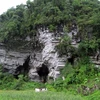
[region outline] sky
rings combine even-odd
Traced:
[[[12,7],[16,7],[16,5],[25,4],[27,0],[0,0],[0,15],[5,12],[10,8]]]

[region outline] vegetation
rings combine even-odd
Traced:
[[[55,33],[58,29],[57,27],[61,25],[63,26],[63,29],[64,33],[70,32],[71,31],[71,27],[73,23],[77,24],[79,32],[78,33],[82,41],[80,44],[78,49],[72,47],[70,43],[70,39],[67,35],[63,37],[62,38],[60,43],[57,47],[58,51],[61,55],[66,55],[69,51],[73,54],[78,56],[79,58],[75,65],[73,66],[68,63],[68,61],[64,68],[64,69],[61,70],[62,74],[65,78],[63,81],[61,77],[54,82],[49,83],[45,84],[33,82],[31,82],[25,77],[24,79],[22,75],[20,75],[18,80],[16,79],[11,75],[7,73],[2,73],[2,68],[0,68],[0,90],[28,90],[37,88],[46,87],[50,92],[44,93],[40,93],[40,97],[35,93],[33,91],[21,91],[13,93],[13,91],[8,92],[4,91],[0,91],[0,99],[5,100],[10,100],[15,99],[20,100],[24,100],[28,98],[28,100],[32,100],[34,97],[34,100],[54,100],[52,99],[59,100],[66,100],[66,98],[69,98],[69,100],[83,100],[81,99],[90,100],[99,100],[100,98],[98,95],[100,92],[95,92],[95,90],[100,90],[100,69],[95,67],[94,66],[91,62],[88,56],[100,49],[100,1],[96,0],[36,0],[32,1],[28,0],[26,5],[19,5],[15,8],[10,8],[7,12],[0,15],[0,42],[8,43],[12,46],[15,41],[21,41],[20,43],[25,44],[22,42],[23,40],[26,44],[25,40],[27,36],[30,36],[33,40],[33,45],[35,46],[36,35],[38,34],[37,30],[41,27],[44,28],[48,27],[50,31]],[[59,91],[68,92],[68,91],[76,95],[73,95],[65,93],[59,93]],[[86,97],[75,96],[78,94],[78,93],[82,95],[90,95]],[[26,46],[30,44],[29,42]],[[56,91],[58,93],[53,93]],[[22,94],[19,93],[21,92]]]
[[[0,99],[3,100],[99,100],[100,98],[100,94],[99,96],[100,92],[100,91],[97,91],[91,95],[84,97],[79,95],[73,94],[69,93],[71,92],[64,93],[66,92],[43,92],[37,93],[32,90],[24,91],[16,91],[12,90],[14,91],[0,91]]]
[[[18,77],[20,77],[18,79],[14,78],[14,76],[13,75],[6,72],[7,73],[3,73],[2,70],[0,70],[0,90],[25,90],[34,89],[38,87],[40,87],[40,88],[45,86],[45,85],[41,83],[33,82],[29,81],[29,79],[25,76],[24,78],[23,75],[19,75]],[[0,67],[0,69],[2,69],[2,67]]]
[[[77,95],[73,95],[69,93],[59,92],[54,93],[56,92],[44,92],[36,93],[32,90],[28,90],[30,91],[0,91],[0,99],[3,100],[67,100],[65,99],[72,100],[83,100],[81,96],[79,95],[75,96]]]
[[[47,91],[60,92],[65,92],[63,91],[67,92],[67,91],[77,94],[75,93],[83,95],[88,95],[92,93],[95,93],[93,92],[100,89],[100,69],[94,67],[94,65],[90,63],[87,62],[89,62],[88,58],[84,58],[83,60],[83,57],[81,61],[80,59],[80,63],[76,63],[78,64],[74,66],[74,67],[70,64],[67,63],[65,67],[61,70],[62,74],[60,75],[65,77],[65,80],[62,80],[62,77],[59,78],[54,82],[49,81],[45,84],[36,82],[32,82],[30,81],[26,78],[21,75],[19,75],[19,79],[16,79],[11,75],[7,73],[1,73],[0,71],[0,90],[29,90],[33,89],[34,90],[36,88],[46,88],[49,90]],[[87,88],[89,88],[89,90],[84,90]],[[83,88],[84,87],[86,88]]]
[[[56,91],[70,91],[74,93],[78,93],[84,95],[88,95],[94,92],[95,91],[100,89],[100,69],[94,67],[94,65],[90,63],[89,62],[88,58],[84,58],[84,59],[82,58],[76,65],[72,66],[72,65],[67,63],[65,67],[63,67],[65,68],[61,70],[62,74],[63,75],[60,75],[65,77],[65,80],[62,80],[62,77],[56,80],[56,82],[52,83],[53,89],[54,87]],[[87,89],[88,87],[88,91]]]
[[[7,42],[8,40],[13,39],[15,40],[20,38],[23,39],[27,37],[25,36],[33,36],[36,34],[37,28],[46,26],[46,27],[50,28],[51,31],[55,31],[57,27],[55,26],[62,24],[66,26],[68,27],[66,28],[71,28],[69,27],[73,22],[78,24],[77,25],[79,26],[79,30],[82,37],[86,37],[84,36],[89,34],[87,33],[91,33],[99,39],[100,37],[99,33],[100,31],[100,18],[99,20],[100,14],[100,2],[97,0],[58,0],[36,0],[32,1],[28,0],[26,5],[19,5],[15,8],[10,8],[7,12],[3,13],[0,17],[0,40],[3,41]]]

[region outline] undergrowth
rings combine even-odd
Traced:
[[[90,61],[84,58],[84,61],[82,58],[77,64],[73,66],[72,65],[67,63],[63,69],[61,71],[61,75],[54,83],[53,81],[49,82],[49,80],[46,84],[35,82],[30,81],[26,78],[28,77],[23,77],[23,75],[19,75],[19,79],[15,79],[13,76],[13,75],[6,73],[2,73],[1,69],[0,72],[0,90],[29,90],[33,89],[34,90],[36,88],[46,88],[50,91],[57,92],[66,92],[68,91],[74,93],[74,94],[89,95],[93,93],[98,90],[100,90],[100,69],[95,67],[94,66]],[[65,78],[65,80],[62,80],[62,76],[66,77]]]

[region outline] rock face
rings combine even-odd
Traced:
[[[79,42],[81,41],[80,37],[77,37],[78,33],[78,29],[76,25],[74,25],[73,23],[71,32],[68,33],[68,35],[71,39],[71,45],[74,47],[78,48]]]
[[[58,34],[56,33],[49,32],[48,29],[44,30],[40,29],[38,29],[38,33],[35,39],[37,41],[34,45],[37,46],[37,47],[32,49],[28,48],[33,45],[27,45],[26,49],[20,50],[10,50],[6,49],[6,46],[2,43],[0,43],[0,63],[1,65],[2,63],[4,72],[8,72],[14,75],[16,70],[19,66],[19,65],[21,66],[25,63],[25,59],[30,55],[30,59],[29,64],[30,68],[28,74],[30,80],[35,81],[40,81],[39,76],[37,72],[37,69],[41,67],[43,63],[47,62],[47,65],[49,72],[48,76],[53,78],[54,80],[59,77],[60,73],[60,69],[64,67],[67,59],[69,58],[65,56],[61,57],[59,55],[55,48],[60,42],[60,39],[63,34],[64,36],[64,33],[62,32]],[[72,30],[68,35],[71,39],[71,45],[77,48],[80,41],[79,37],[78,39],[77,36],[78,30],[76,26],[74,25]],[[30,42],[31,40],[30,36],[29,38],[28,36],[25,41]],[[38,47],[38,49],[36,48]]]
[[[5,73],[6,71],[12,74],[14,74],[15,71],[18,66],[18,64],[21,65],[23,65],[25,58],[30,54],[27,52],[22,51],[24,52],[10,51],[9,51],[6,49],[4,44],[0,44],[0,64],[4,65],[3,66],[3,69]]]
[[[55,47],[60,41],[59,39],[55,38],[54,33],[51,33],[47,30],[43,31],[40,29],[39,28],[38,33],[39,33],[38,38],[39,43],[43,44],[43,46],[41,50],[34,49],[26,51],[28,50],[26,49],[25,51],[25,49],[21,51],[7,50],[4,44],[1,43],[0,46],[0,64],[2,64],[5,72],[10,72],[8,73],[14,74],[16,69],[18,66],[19,65],[23,65],[24,62],[28,55],[30,55],[30,60],[29,64],[30,66],[29,75],[28,73],[30,80],[35,81],[39,81],[39,75],[37,73],[37,68],[42,66],[41,65],[45,62],[47,62],[47,66],[50,72],[53,70],[51,70],[52,68],[56,71],[59,72],[59,74],[56,74],[56,77],[58,77],[60,73],[60,69],[64,67],[66,59],[66,57],[59,57],[59,55],[57,51],[56,52]]]
[[[60,58],[58,53],[55,49],[55,46],[61,41],[55,39],[57,38],[54,37],[54,33],[51,33],[47,31],[49,30],[42,31],[40,30],[42,29],[38,30],[40,35],[39,36],[39,41],[42,45],[43,43],[43,47],[42,51],[37,53],[35,50],[36,53],[34,54],[36,54],[35,57],[34,61],[32,63],[32,67],[29,73],[29,75],[31,79],[31,80],[35,80],[38,76],[37,73],[36,68],[41,66],[43,62],[47,62],[47,65],[50,72],[52,71],[52,68],[54,68],[55,72],[60,70],[60,69],[64,67],[66,59],[66,57],[62,57]],[[56,77],[60,76],[58,75],[60,74],[56,74]]]

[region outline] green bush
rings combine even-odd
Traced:
[[[81,58],[77,65],[76,64],[73,68],[73,66],[69,64],[64,65],[66,66],[61,70],[61,76],[64,76],[65,77],[65,81],[64,79],[63,81],[61,77],[58,79],[52,84],[53,86],[56,90],[57,91],[65,91],[67,90],[72,91],[76,91],[77,93],[78,86],[79,86],[83,85],[88,87],[93,88],[93,86],[96,84],[99,88],[100,84],[99,86],[100,80],[100,71],[97,67],[97,70],[92,63],[91,65],[91,62],[90,62],[88,57],[84,58]],[[98,76],[97,74],[98,72]]]
[[[52,25],[48,25],[50,26],[48,27],[50,32],[55,32],[56,28],[56,26],[51,24]]]
[[[67,54],[70,50],[71,52],[75,51],[75,48],[71,46],[70,42],[71,42],[70,38],[68,36],[64,36],[61,40],[61,41],[56,47],[56,48],[59,53],[59,55],[67,55]]]

